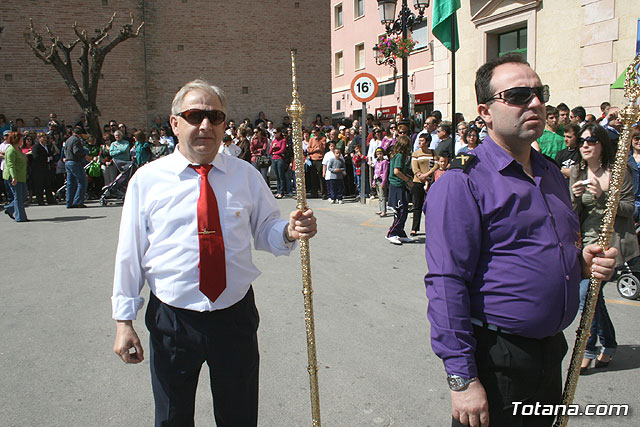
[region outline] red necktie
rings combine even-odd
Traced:
[[[200,194],[197,205],[198,231],[200,255],[199,269],[200,291],[204,294],[214,303],[226,287],[226,273],[224,244],[216,198],[208,179],[208,174],[213,165],[189,165],[200,174]]]

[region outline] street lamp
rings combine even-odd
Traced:
[[[414,0],[414,8],[418,10],[418,15],[416,16],[407,5],[407,0],[402,0],[402,6],[397,18],[398,19],[394,19],[397,0],[377,0],[382,25],[384,25],[387,35],[402,35],[403,40],[407,38],[408,31],[412,31],[414,27],[426,20],[424,14],[430,3],[430,0]],[[402,122],[409,126],[409,117],[408,68],[408,59],[405,54],[402,58]],[[386,58],[382,59],[377,45],[374,49],[374,54],[376,58],[376,64],[380,65],[385,64],[395,66],[395,60],[390,61]]]
[[[391,55],[386,56],[382,54],[377,44],[373,48],[375,61],[377,65],[387,65],[391,67],[395,68],[396,64],[395,58]]]

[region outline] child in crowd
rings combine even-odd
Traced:
[[[439,156],[438,161],[439,168],[434,174],[434,182],[442,176],[446,171],[449,167],[449,158],[446,156]]]
[[[372,182],[372,188],[376,188],[379,201],[379,211],[376,213],[382,217],[385,217],[387,208],[386,202],[386,198],[389,170],[389,161],[384,156],[384,149],[378,147],[375,152],[376,160]]]
[[[343,178],[346,174],[345,165],[345,161],[341,154],[341,150],[339,148],[335,148],[333,152],[335,156],[329,160],[327,165],[328,177],[328,192],[331,203],[343,204],[343,190],[344,186],[343,182]]]
[[[223,153],[230,156],[238,157],[241,152],[241,148],[233,142],[233,138],[229,135],[225,135],[222,140],[222,143],[219,148],[219,153]]]
[[[361,149],[360,145],[354,145],[354,152],[351,154],[354,171],[355,184],[357,188],[358,194],[360,193],[361,177],[361,166],[364,162],[366,167],[366,156],[361,153]]]
[[[137,131],[134,135],[135,144],[133,148],[135,151],[134,157],[135,156],[136,165],[139,167],[151,161],[152,157],[149,140],[148,141],[145,133],[141,131]]]

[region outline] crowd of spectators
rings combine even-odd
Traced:
[[[328,199],[330,203],[343,204],[345,197],[356,198],[362,189],[367,197],[378,199],[378,215],[385,218],[390,210],[395,218],[385,238],[396,246],[413,240],[420,230],[422,210],[426,194],[435,181],[446,172],[454,157],[469,155],[489,135],[481,116],[466,122],[462,114],[456,114],[455,123],[443,121],[440,111],[434,111],[425,119],[421,129],[391,120],[385,126],[371,115],[366,118],[366,135],[358,120],[335,123],[319,114],[309,126],[303,126],[304,165],[296,165],[293,157],[292,124],[288,115],[277,125],[261,111],[254,122],[247,118],[238,125],[230,118],[219,152],[250,162],[262,175],[267,185],[275,184],[274,198],[295,195],[295,173],[305,173],[306,192],[310,198]],[[73,127],[62,124],[53,113],[44,127],[38,118],[34,118],[32,127],[27,127],[20,118],[11,123],[0,113],[0,131],[3,137],[0,147],[4,184],[0,186],[0,196],[6,205],[4,212],[19,222],[28,221],[23,207],[33,202],[39,205],[56,204],[56,193],[65,183],[65,143],[74,132],[84,136],[85,170],[88,176],[87,199],[98,198],[103,190],[132,162],[139,166],[174,152],[177,142],[166,119],[156,116],[147,131],[129,128],[113,119],[103,126],[102,144],[86,133],[86,123],[83,119]],[[622,130],[619,108],[602,103],[600,118],[588,113],[580,105],[572,109],[563,104],[546,107],[546,125],[542,136],[531,145],[560,168],[567,181],[574,207],[581,221],[583,242],[597,239],[606,200],[612,163]],[[636,259],[639,253],[634,224],[640,220],[640,129],[637,125],[631,132],[632,146],[628,160],[629,170],[616,220],[616,244],[621,255],[620,263]],[[603,300],[599,298],[583,368],[588,369],[593,358],[602,367],[608,364],[616,348],[615,331]],[[410,208],[414,214],[409,237],[404,230]],[[604,347],[600,355],[595,351],[598,338]],[[588,282],[582,282],[583,301]]]

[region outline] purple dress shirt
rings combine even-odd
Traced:
[[[567,184],[559,169],[532,149],[531,158],[534,180],[526,175],[521,165],[489,137],[472,152],[477,157],[466,169],[449,169],[428,191],[425,207],[426,223],[426,258],[429,270],[425,278],[433,351],[443,360],[447,373],[469,378],[477,376],[474,353],[476,344],[470,317],[501,327],[507,332],[536,339],[555,335],[569,325],[577,314],[579,286],[581,277],[579,221],[571,206]]]

